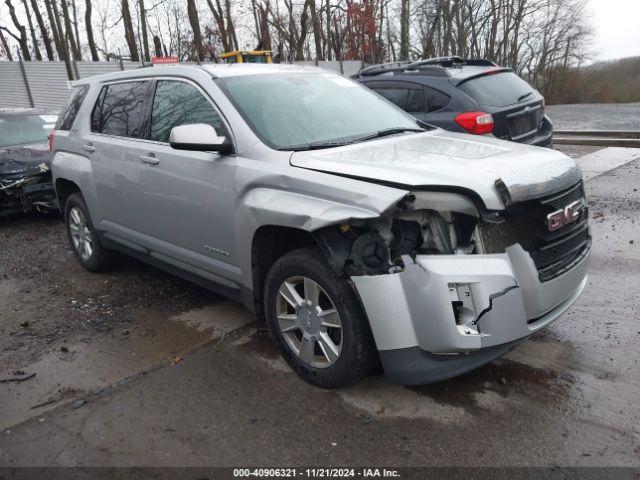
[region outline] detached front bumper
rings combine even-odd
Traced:
[[[566,273],[546,282],[539,282],[538,272],[529,254],[516,244],[508,248],[505,254],[417,256],[415,264],[409,258],[402,273],[371,276],[356,276],[352,278],[367,314],[386,374],[395,381],[404,384],[421,384],[446,379],[471,370],[504,354],[530,335],[550,324],[570,307],[580,295],[586,285],[590,251]]]

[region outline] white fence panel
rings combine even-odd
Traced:
[[[118,61],[110,61],[108,62],[77,62],[77,68],[78,74],[80,78],[85,78],[97,75],[116,72],[122,70]]]
[[[342,64],[343,74],[349,77],[358,73],[363,67],[363,61],[343,61]]]
[[[30,107],[29,97],[25,85],[19,62],[0,62],[0,108]]]
[[[64,62],[24,62],[24,65],[35,106],[38,107],[58,109],[65,103],[70,89],[66,68]]]

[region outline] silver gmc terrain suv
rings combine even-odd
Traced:
[[[324,387],[341,387],[356,381],[380,364],[390,379],[403,384],[421,384],[453,377],[496,359],[560,316],[578,297],[586,285],[591,243],[581,173],[574,161],[555,151],[478,136],[447,132],[420,122],[357,82],[320,69],[286,65],[158,66],[76,81],[53,137],[53,176],[71,244],[79,262],[91,272],[106,268],[115,249],[239,300],[259,317],[264,317],[287,362],[302,378]]]

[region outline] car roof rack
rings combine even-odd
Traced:
[[[458,56],[448,56],[446,57],[439,57],[416,61],[409,65],[409,68],[427,65],[436,65],[447,68],[448,67],[473,66],[499,66],[491,60],[485,59],[464,59]]]
[[[407,73],[420,73],[438,76],[451,76],[445,69],[466,66],[488,66],[497,67],[498,65],[491,60],[483,59],[464,59],[458,56],[450,56],[446,57],[439,57],[416,61],[391,62],[383,64],[371,66],[359,72],[356,76],[373,76],[388,73],[400,72]]]
[[[366,76],[375,75],[386,72],[398,70],[401,67],[406,66],[412,63],[411,61],[399,61],[395,62],[389,62],[371,66],[364,69],[358,72],[357,76]]]

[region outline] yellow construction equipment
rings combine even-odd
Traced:
[[[267,50],[256,50],[252,51],[233,51],[222,54],[221,57],[225,63],[272,63],[271,51]]]

